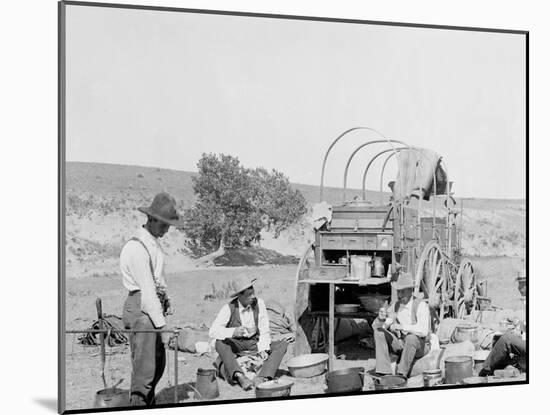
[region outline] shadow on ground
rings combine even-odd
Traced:
[[[186,401],[195,401],[195,382],[189,382],[185,383],[177,385],[177,398],[179,403]],[[163,389],[156,394],[156,400],[157,404],[165,404],[174,403],[175,395],[175,390],[176,386],[171,386]]]
[[[58,405],[57,399],[49,398],[35,398],[34,401],[39,405],[53,412],[57,413]]]

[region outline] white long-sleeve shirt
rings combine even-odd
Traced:
[[[149,256],[145,250],[144,246],[138,241],[130,240],[123,248],[120,255],[120,268],[123,276],[122,280],[124,287],[130,291],[141,290],[141,308],[144,313],[148,314],[156,328],[163,327],[166,323],[161,304],[158,298],[151,270]],[[166,288],[166,282],[163,276],[164,254],[161,247],[158,242],[157,238],[153,237],[145,228],[140,228],[135,236],[144,243],[151,257],[152,262],[156,278],[160,285]]]
[[[388,309],[388,317],[384,323],[384,327],[390,327],[393,322],[400,323],[402,331],[418,335],[420,337],[426,337],[429,333],[429,320],[430,318],[429,307],[427,303],[423,301],[418,304],[416,316],[416,324],[412,324],[412,308],[414,300],[411,296],[411,300],[405,305],[401,304],[396,315],[394,311],[394,305],[392,304]]]
[[[237,300],[241,325],[245,327],[257,328],[259,334],[258,345],[258,351],[269,351],[271,342],[268,313],[264,301],[258,297],[257,301],[258,305],[258,326],[256,327],[253,310],[250,306],[245,307]],[[235,327],[226,327],[230,319],[231,315],[229,304],[225,304],[220,310],[209,331],[209,336],[214,339],[221,340],[232,337],[236,329]]]

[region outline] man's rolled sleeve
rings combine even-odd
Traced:
[[[423,301],[418,304],[417,315],[417,320],[416,324],[405,324],[401,326],[402,330],[410,333],[415,334],[420,337],[426,337],[429,333],[429,321],[430,317],[429,308],[428,304]]]
[[[209,331],[209,337],[218,340],[223,340],[227,338],[231,338],[234,333],[236,328],[233,327],[229,328],[226,327],[229,321],[230,317],[230,312],[229,305],[225,304],[220,310],[216,318],[212,324]]]

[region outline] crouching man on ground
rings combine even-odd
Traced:
[[[236,290],[230,302],[222,307],[211,327],[209,333],[210,337],[216,339],[215,348],[219,355],[218,368],[221,376],[231,384],[237,383],[245,390],[249,390],[255,385],[273,378],[285,354],[288,344],[284,341],[271,342],[269,323],[269,319],[265,304],[262,299],[256,298],[253,285],[255,281],[241,277],[235,286]],[[237,356],[252,352],[257,352],[264,362],[253,383],[246,377],[237,360]]]
[[[479,376],[486,376],[493,375],[495,370],[503,369],[510,365],[515,367],[524,373],[527,368],[527,351],[526,334],[527,336],[526,321],[517,321],[515,323],[515,329],[502,335],[494,345],[489,355],[485,361],[482,368],[479,373]],[[518,287],[524,306],[526,306],[526,296],[527,292],[526,285],[526,280],[527,276],[525,270],[517,277]]]
[[[381,375],[393,374],[390,357],[390,350],[400,356],[395,374],[408,377],[414,361],[423,357],[430,351],[430,314],[428,304],[420,299],[413,296],[414,288],[414,282],[410,273],[401,273],[397,281],[393,282],[392,286],[397,290],[397,301],[379,310],[379,314],[372,324],[374,333],[376,364],[376,373]]]

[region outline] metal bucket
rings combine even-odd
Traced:
[[[219,392],[215,369],[204,369],[200,368],[197,370],[196,385],[196,390],[198,393],[197,399],[201,400],[214,399],[219,396]]]
[[[363,367],[353,367],[351,368],[342,369],[329,372],[326,376],[327,385],[329,393],[351,392],[358,391],[362,391],[364,383],[364,374],[365,372]]]
[[[440,369],[435,369],[431,370],[427,370],[423,372],[423,379],[424,387],[431,387],[441,385],[443,382],[442,370]]]
[[[378,379],[378,381],[374,383],[375,390],[387,390],[405,388],[407,384],[407,380],[404,376],[394,375],[385,375]]]
[[[476,326],[470,325],[460,325],[456,326],[452,336],[452,338],[455,343],[459,343],[468,340],[472,342],[477,349],[479,345],[480,340],[479,338],[480,328]]]
[[[445,359],[445,384],[453,384],[460,383],[464,378],[473,377],[473,360],[471,356],[453,356]]]
[[[96,408],[109,408],[129,406],[130,402],[129,390],[114,388],[109,388],[100,390],[95,395],[93,407]]]
[[[355,279],[361,280],[365,280],[371,276],[371,264],[372,258],[369,256],[363,256],[355,255],[351,257],[351,277]]]

